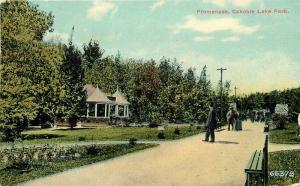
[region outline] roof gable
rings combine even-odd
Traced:
[[[117,90],[112,96],[116,98],[116,101],[115,102],[119,105],[129,105],[130,104],[122,93],[117,89]]]
[[[108,99],[107,95],[97,87],[89,97],[88,95],[87,102],[97,102],[108,103],[112,103],[112,101]]]

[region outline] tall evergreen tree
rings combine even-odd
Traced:
[[[62,116],[67,119],[72,129],[75,126],[80,116],[84,115],[85,107],[85,99],[86,101],[85,93],[83,90],[84,86],[83,81],[83,75],[84,73],[82,65],[82,59],[81,52],[73,45],[72,40],[72,34],[70,41],[68,45],[64,45],[63,50],[64,48],[64,56],[63,63],[61,67],[62,80],[64,84],[65,96],[63,102],[64,108],[62,111]],[[74,28],[73,26],[72,32],[74,32]]]
[[[200,88],[205,91],[208,91],[211,87],[211,82],[208,80],[207,75],[207,66],[205,65],[202,69],[198,83],[197,83]]]
[[[91,39],[88,44],[84,44],[83,47],[83,64],[85,68],[85,70],[87,69],[91,69],[95,63],[95,62],[99,62],[99,60],[101,60],[104,53],[104,49],[101,49],[100,46],[99,41]]]

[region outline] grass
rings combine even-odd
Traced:
[[[281,186],[287,185],[291,185],[291,184],[300,182],[300,150],[288,150],[290,151],[285,151],[273,152],[269,153],[269,171],[290,171],[294,172],[294,177],[288,177],[290,176],[284,177],[274,176],[270,176],[270,185],[283,185]]]
[[[270,131],[270,141],[271,143],[284,144],[300,144],[300,139],[296,137],[298,127],[297,123],[288,123],[290,124],[286,125],[286,129],[278,130],[280,129],[275,129]]]
[[[57,160],[38,162],[32,164],[33,169],[29,171],[22,171],[14,169],[4,168],[0,163],[0,185],[4,186],[9,185],[13,185],[24,182],[41,177],[53,174],[74,168],[90,164],[97,162],[126,154],[132,152],[152,147],[157,146],[157,144],[138,144],[134,145],[124,144],[117,145],[109,145],[111,150],[105,152],[98,155],[88,155],[72,160]]]
[[[44,130],[46,129],[38,130],[34,130],[26,131],[22,133],[24,139],[22,142],[23,145],[30,144],[48,144],[67,143],[78,142],[79,140],[90,141],[106,141],[110,140],[117,141],[126,141],[131,138],[135,138],[138,140],[146,140],[153,141],[158,140],[158,129],[156,128],[140,127],[142,128],[125,128],[97,128],[85,129],[65,130],[61,129],[53,130]],[[197,129],[196,126],[178,126],[180,133],[179,135],[174,134],[176,126],[169,126],[165,128],[165,140],[172,140],[194,135],[203,132],[204,130],[203,128]],[[0,145],[9,145],[9,143],[0,143]],[[22,143],[18,142],[16,143]]]

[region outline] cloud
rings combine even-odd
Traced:
[[[61,32],[47,32],[44,38],[45,41],[48,41],[60,43],[64,43],[68,42],[68,41],[70,38],[70,34]]]
[[[240,41],[240,38],[236,36],[230,36],[232,37],[227,37],[222,39],[221,41],[224,42],[236,42]]]
[[[258,31],[259,27],[259,25],[249,26],[242,24],[240,20],[236,18],[214,18],[206,20],[199,20],[194,16],[187,16],[185,21],[183,24],[179,24],[175,26],[175,31],[174,29],[173,33],[177,33],[181,30],[189,30],[202,33],[211,33],[221,31],[230,31],[234,33],[247,34],[251,34]]]
[[[230,5],[234,6],[241,7],[246,7],[254,3],[254,1],[252,0],[203,0],[204,3],[209,3],[215,5],[224,7],[227,6],[232,6]]]
[[[182,65],[184,69],[191,67],[196,67],[196,74],[199,74],[203,66],[207,65],[209,77],[215,87],[220,79],[220,72],[215,69],[222,67],[228,69],[224,72],[223,77],[224,81],[229,80],[232,87],[237,86],[238,88],[238,94],[260,92],[268,92],[276,89],[281,90],[300,86],[299,76],[300,72],[300,66],[299,61],[294,60],[286,54],[276,51],[268,51],[248,58],[229,60],[223,59],[221,60],[212,56],[203,55],[192,52],[183,54],[178,57],[179,61],[183,61]]]
[[[166,0],[156,0],[154,4],[152,4],[152,7],[151,5],[150,10],[154,11],[156,9],[162,6],[166,3]]]
[[[98,0],[94,0],[91,7],[90,7],[87,12],[87,16],[90,20],[91,19],[98,21],[107,14],[116,12],[117,11],[117,7],[114,3],[110,1]]]
[[[202,42],[209,41],[215,38],[211,36],[198,36],[194,38],[194,41],[197,42]]]

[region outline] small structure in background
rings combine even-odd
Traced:
[[[121,124],[127,124],[127,120],[129,117],[129,106],[130,104],[125,97],[118,88],[115,93],[111,95],[103,92],[97,85],[96,89],[92,84],[87,84],[84,88],[87,94],[87,98],[86,103],[87,107],[86,112],[86,117],[85,115],[86,121],[82,122],[82,126],[106,126],[110,124],[114,125]]]
[[[284,115],[288,115],[288,104],[276,104],[275,111],[275,113]]]

